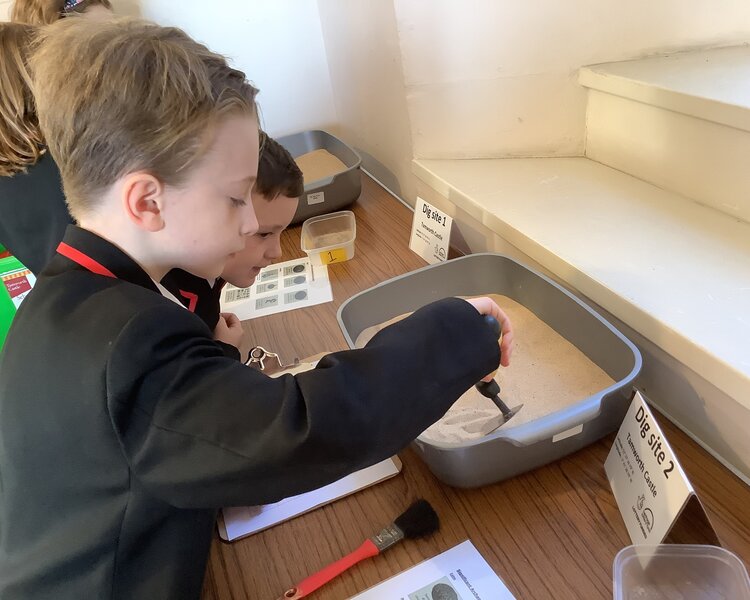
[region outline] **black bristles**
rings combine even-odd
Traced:
[[[414,503],[401,515],[394,521],[395,525],[404,532],[405,538],[413,539],[430,535],[439,529],[439,518],[429,502],[423,499],[419,499]]]

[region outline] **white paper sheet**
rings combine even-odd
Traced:
[[[235,313],[241,321],[332,301],[333,297],[326,265],[312,266],[309,260],[305,258],[274,264],[261,270],[252,286],[248,288],[238,288],[229,284],[223,289],[220,302],[222,311]]]
[[[350,599],[356,600],[516,600],[502,581],[494,572],[469,540],[468,540],[433,558],[423,562]]]
[[[285,499],[273,504],[251,507],[235,507],[223,509],[223,517],[228,541],[252,534],[302,514],[398,474],[401,467],[392,459],[388,459],[372,466],[354,473],[319,489]]]

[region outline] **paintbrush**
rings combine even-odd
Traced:
[[[303,598],[327,583],[357,563],[368,558],[376,556],[385,550],[405,539],[414,539],[430,535],[439,528],[439,519],[431,505],[425,499],[420,499],[413,504],[391,524],[384,528],[376,535],[368,539],[356,550],[305,579],[285,592],[278,600],[297,600]]]

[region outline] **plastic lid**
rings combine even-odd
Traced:
[[[743,564],[735,554],[720,547],[705,545],[677,545],[664,544],[656,546],[629,546],[621,550],[613,560],[614,600],[706,600],[750,600],[750,579]]]

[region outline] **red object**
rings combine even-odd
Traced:
[[[117,277],[108,269],[92,258],[80,251],[62,241],[57,248],[58,253],[73,261],[94,273],[117,279]]]
[[[5,258],[11,257],[12,256],[10,252],[7,250],[3,250],[5,251],[0,251],[0,259]]]
[[[14,277],[5,281],[5,285],[11,299],[15,298],[26,292],[30,291],[32,287],[25,274],[18,277]]]
[[[361,561],[378,555],[379,551],[376,545],[368,538],[359,548],[302,581],[293,588],[287,590],[280,600],[297,600],[310,594],[350,568],[351,567]]]
[[[198,295],[194,293],[187,291],[183,290],[179,290],[180,295],[187,299],[188,299],[189,303],[188,308],[189,312],[194,313],[198,300]]]

